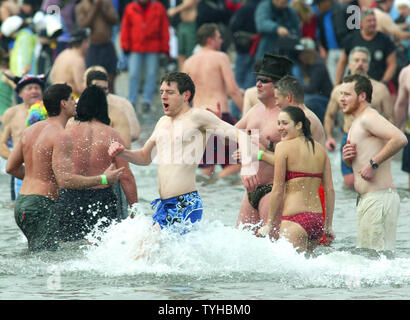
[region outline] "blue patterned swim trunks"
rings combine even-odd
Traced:
[[[188,232],[192,225],[194,223],[202,219],[203,207],[202,200],[196,191],[193,192],[167,199],[157,199],[151,202],[152,208],[157,210],[153,216],[154,223],[158,223],[163,230],[163,228],[176,227],[182,233]]]

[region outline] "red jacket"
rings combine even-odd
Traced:
[[[169,23],[165,7],[160,2],[156,1],[152,2],[149,0],[145,8],[138,2],[130,2],[125,8],[122,21],[121,32],[121,46],[124,51],[144,53],[169,53]]]

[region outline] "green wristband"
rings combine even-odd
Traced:
[[[264,152],[264,150],[259,150],[258,153],[257,159],[260,160],[261,160],[262,155]]]
[[[103,185],[107,185],[108,183],[108,181],[106,175],[102,174],[101,176],[100,174],[101,180],[101,184]]]

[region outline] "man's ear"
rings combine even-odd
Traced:
[[[188,102],[191,96],[191,92],[188,90],[184,92],[184,101],[187,102]]]
[[[367,95],[365,92],[363,92],[359,94],[359,100],[362,102],[366,101]]]

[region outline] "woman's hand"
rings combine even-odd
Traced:
[[[266,225],[264,226],[258,230],[257,234],[255,235],[258,237],[266,237],[266,235],[269,235],[272,229],[272,226],[270,225]]]

